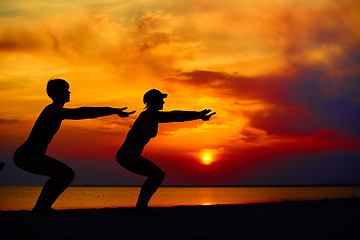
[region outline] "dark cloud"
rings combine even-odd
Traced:
[[[186,72],[180,73],[175,77],[167,80],[200,88],[209,88],[216,89],[219,96],[230,97],[240,100],[257,100],[269,105],[266,109],[255,111],[244,111],[243,114],[249,118],[251,126],[258,129],[265,130],[268,134],[281,135],[300,135],[309,134],[321,128],[332,128],[347,132],[360,138],[360,132],[358,124],[356,122],[360,117],[360,102],[355,100],[360,96],[360,90],[356,84],[358,76],[346,76],[334,85],[334,81],[330,81],[326,73],[326,69],[312,66],[303,67],[286,73],[255,77],[246,77],[236,74],[232,74],[220,72],[202,71]],[[328,79],[330,83],[325,82]],[[327,92],[330,87],[330,93]]]
[[[0,29],[0,50],[5,51],[13,51],[18,50],[27,51],[36,49],[40,47],[43,41],[41,40],[41,36],[37,36],[36,33],[33,32],[28,29],[24,28],[5,27]]]
[[[0,124],[17,124],[21,122],[20,120],[16,119],[6,119],[0,118]]]

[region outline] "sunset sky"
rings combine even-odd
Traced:
[[[144,108],[142,97],[149,89],[156,88],[169,95],[165,100],[164,111],[177,110],[202,110],[208,107],[218,113],[209,121],[159,124],[159,135],[147,145],[143,155],[156,163],[167,173],[164,185],[236,185],[309,184],[360,184],[360,2],[347,0],[340,1],[326,0],[313,1],[283,0],[225,0],[221,1],[195,0],[172,1],[164,0],[83,0],[61,1],[35,0],[0,1],[0,161],[5,162],[5,167],[0,173],[0,185],[42,185],[47,178],[29,173],[17,168],[12,161],[12,154],[26,139],[41,110],[51,101],[44,91],[49,78],[62,78],[70,83],[71,101],[64,107],[97,106],[126,107],[137,112],[130,118],[120,118],[115,115],[91,120],[64,120],[47,153],[74,169],[76,173],[73,185],[140,185],[145,179],[125,170],[116,163],[115,154],[125,138],[130,126]]]

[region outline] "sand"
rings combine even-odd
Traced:
[[[164,239],[168,240],[177,239],[302,239],[359,239],[360,233],[360,199],[347,199],[312,201],[290,201],[270,203],[231,205],[196,206],[156,207],[143,211],[132,208],[80,209],[76,210],[59,210],[52,213],[35,213],[28,211],[0,211],[1,239],[94,239],[98,240],[109,239]]]

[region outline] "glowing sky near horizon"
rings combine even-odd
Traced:
[[[143,179],[125,171],[114,161],[115,155],[132,123],[143,109],[142,96],[149,89],[156,88],[168,94],[163,110],[199,110],[210,108],[218,113],[208,122],[198,121],[160,125],[159,135],[149,143],[143,154],[159,165],[167,174],[165,184],[185,185],[296,184],[360,183],[359,123],[360,115],[360,3],[356,1],[330,1],[261,0],[249,1],[228,0],[222,1],[188,0],[182,1],[148,0],[137,1],[93,0],[56,1],[27,0],[0,1],[0,160],[7,164],[0,176],[0,183],[5,185],[42,184],[38,176],[23,172],[14,166],[11,159],[13,151],[26,139],[37,116],[50,101],[45,92],[47,80],[51,78],[64,78],[70,83],[71,101],[65,107],[94,106],[127,107],[138,112],[127,120],[112,116],[94,120],[64,121],[48,150],[48,154],[64,162],[78,172],[73,184],[106,184],[117,185],[140,184]]]

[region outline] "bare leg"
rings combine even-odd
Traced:
[[[165,177],[165,173],[155,164],[149,160],[139,155],[138,157],[127,160],[125,164],[120,164],[124,167],[132,172],[141,175],[149,177],[144,183],[141,188],[141,189],[136,206],[138,208],[144,208],[148,207],[148,203],[153,195],[157,190],[160,186],[162,182]]]
[[[148,203],[153,195],[157,190],[160,186],[165,176],[165,174],[164,172],[160,173],[160,171],[158,174],[150,177],[145,181],[141,188],[141,189],[136,206],[137,207],[139,208],[148,207]]]
[[[43,174],[51,177],[45,184],[35,206],[34,211],[50,210],[52,205],[56,200],[70,184],[73,179],[75,174],[73,170],[64,164],[50,157],[46,156],[45,157],[48,164],[47,167],[48,174]]]
[[[29,172],[37,174],[49,176],[50,178],[45,184],[42,190],[34,208],[33,211],[48,211],[52,209],[51,206],[61,194],[70,184],[74,177],[74,171],[63,163],[55,159],[45,155],[41,156],[36,156],[39,158],[34,161],[34,155],[24,161],[24,159],[20,159],[20,161],[16,161],[16,159],[14,159],[17,166]]]

